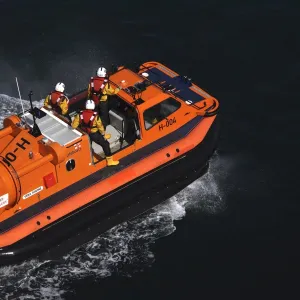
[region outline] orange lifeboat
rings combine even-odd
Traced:
[[[102,147],[90,141],[89,136],[79,128],[73,129],[67,119],[43,107],[36,107],[23,113],[6,118],[0,131],[0,265],[27,258],[33,255],[50,258],[63,253],[85,242],[121,222],[135,217],[167,199],[201,176],[207,171],[210,158],[217,146],[219,127],[218,116],[219,102],[185,76],[180,75],[158,62],[146,62],[134,70],[123,66],[118,68],[110,75],[109,82],[114,87],[122,86],[122,91],[109,99],[109,109],[110,122],[105,131],[111,135],[109,142],[114,158],[120,161],[119,166],[107,167]],[[72,118],[77,111],[83,109],[87,96],[87,89],[70,98],[70,114]],[[89,233],[80,234],[89,226]]]

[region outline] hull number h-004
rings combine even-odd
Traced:
[[[164,124],[160,124],[159,127],[160,132],[162,130],[163,130],[168,127],[174,124],[175,122],[176,124],[176,118],[174,117],[171,119],[167,119]]]

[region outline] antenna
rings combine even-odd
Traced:
[[[31,95],[32,97],[33,93],[31,90],[28,95],[29,97],[31,107],[31,111],[33,118],[33,127],[30,132],[34,137],[37,137],[41,135],[41,132],[37,124],[36,123],[35,112],[33,108],[32,100]]]
[[[25,114],[24,108],[20,92],[18,81],[17,76],[16,78],[16,82],[19,95],[19,97],[21,104],[23,115],[24,118],[25,116],[24,117]],[[25,120],[25,122],[27,125],[26,121],[26,117]]]

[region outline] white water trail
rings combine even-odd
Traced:
[[[3,120],[7,117],[13,114],[17,114],[22,113],[22,106],[20,101],[21,100],[16,98],[1,94],[0,95],[0,130],[3,126]],[[38,101],[33,101],[33,105],[39,107],[43,106],[43,99]],[[23,105],[25,110],[30,108],[30,102],[22,99],[23,101]]]
[[[208,173],[165,202],[156,207],[145,214],[129,222],[125,222],[116,226],[87,244],[72,251],[58,262],[54,261],[41,262],[34,259],[19,264],[0,268],[0,298],[5,300],[20,299],[59,300],[64,299],[65,292],[72,292],[68,288],[70,282],[93,276],[97,281],[116,272],[123,276],[130,276],[136,272],[140,272],[145,268],[151,266],[155,259],[155,255],[151,250],[151,245],[158,239],[171,234],[176,230],[174,221],[182,219],[189,210],[197,210],[209,214],[217,214],[225,209],[225,197],[219,189],[218,180],[226,175],[225,163],[216,154],[211,162]],[[0,94],[0,123],[7,116],[17,112],[21,112],[20,100]],[[42,100],[34,103],[38,106],[42,105]],[[27,102],[25,109],[30,106]]]

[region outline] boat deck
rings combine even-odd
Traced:
[[[58,142],[60,145],[64,146],[74,141],[83,134],[77,130],[72,128],[68,123],[55,116],[50,112],[42,107],[36,116],[36,122],[40,129],[43,136],[54,142]],[[112,124],[107,126],[106,131],[107,134],[111,134],[111,138],[107,140],[109,141],[112,153],[113,153],[119,150],[121,146],[120,143],[120,139],[122,135],[122,118],[112,111],[110,111],[111,122]],[[93,152],[94,158],[94,162],[100,161],[106,157],[101,146],[93,142],[92,143]],[[24,114],[22,119],[32,128],[33,126],[33,117],[31,113],[28,112]],[[124,141],[122,147],[128,146],[127,145],[126,141]],[[74,120],[74,115],[73,113],[71,119]]]
[[[120,140],[122,136],[122,128],[124,125],[124,121],[122,117],[115,112],[111,110],[109,112],[111,124],[106,127],[106,132],[107,134],[111,134],[111,138],[107,140],[110,144],[110,148],[112,153],[116,152],[116,151],[120,150],[121,146],[121,144]],[[102,158],[105,158],[105,155],[101,146],[93,142],[92,145],[94,152]],[[127,146],[128,144],[124,139],[122,146],[122,148]]]
[[[74,129],[69,125],[65,122],[57,117],[47,110],[41,107],[39,115],[36,118],[36,122],[43,136],[47,138],[53,142],[56,142],[63,146],[68,144],[79,138],[82,134],[78,130]],[[23,115],[22,119],[32,128],[33,126],[33,117],[31,113],[28,112]]]

